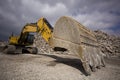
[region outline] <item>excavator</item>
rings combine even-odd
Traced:
[[[32,45],[34,41],[34,37],[35,39],[34,35],[38,33],[39,34],[41,34],[45,41],[48,43],[50,38],[52,34],[53,28],[49,23],[47,20],[48,19],[42,18],[40,18],[37,23],[29,23],[24,26],[22,30],[20,35],[19,36],[15,36],[12,34],[9,38],[9,45],[8,45],[4,48],[6,49],[5,52],[8,53],[23,53],[27,52],[30,53],[37,54],[38,52],[37,48]]]
[[[91,73],[91,71],[96,71],[96,68],[101,68],[101,66],[105,66],[104,58],[103,57],[102,53],[99,49],[99,43],[98,43],[93,31],[90,30],[81,24],[77,21],[72,18],[66,16],[62,16],[64,17],[59,18],[56,23],[54,27],[54,30],[53,28],[45,18],[39,18],[41,19],[37,21],[39,22],[34,23],[26,24],[23,28],[20,35],[18,36],[13,36],[13,35],[9,37],[9,45],[6,46],[6,52],[9,53],[27,52],[37,54],[38,50],[36,46],[33,46],[34,40],[35,39],[34,35],[36,34],[40,34],[44,40],[44,41],[48,43],[54,51],[63,51],[61,52],[68,51],[70,55],[71,54],[78,56],[82,63],[82,65],[87,75],[90,75]],[[39,43],[39,38],[38,41]]]

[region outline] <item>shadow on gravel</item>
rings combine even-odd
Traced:
[[[79,70],[85,75],[87,76],[87,74],[84,69],[82,65],[82,63],[80,59],[76,59],[64,58],[58,56],[45,54],[38,54],[41,55],[49,57],[56,59],[54,62],[58,63],[62,63],[65,64],[69,66],[71,66]]]

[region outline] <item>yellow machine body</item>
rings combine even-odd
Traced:
[[[52,35],[53,29],[52,27],[46,19],[42,18],[40,20],[39,19],[37,23],[38,29],[38,33],[40,33],[44,39],[48,42],[49,42],[49,38],[50,39]]]
[[[18,42],[19,36],[10,36],[9,39],[9,43],[12,44],[18,44]]]
[[[36,34],[37,33],[41,34],[43,38],[44,38],[46,42],[48,42],[52,34],[53,29],[51,25],[49,23],[45,18],[40,18],[37,23],[34,23],[26,24],[23,28],[20,35],[18,36],[13,36],[13,35],[9,37],[9,44],[16,45],[24,45],[25,46],[33,44],[34,37],[35,36],[31,34],[30,36],[30,33]]]

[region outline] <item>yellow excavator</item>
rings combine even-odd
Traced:
[[[20,35],[18,36],[10,36],[9,41],[9,45],[6,46],[6,52],[13,53],[23,52],[27,52],[36,54],[38,51],[36,47],[32,46],[35,37],[33,36],[37,33],[41,35],[45,41],[46,42],[50,45],[53,50],[58,51],[67,51],[70,53],[68,54],[73,54],[79,56],[80,59],[84,68],[84,69],[88,75],[91,74],[91,70],[94,71],[97,69],[95,68],[100,68],[101,66],[105,66],[105,63],[101,52],[99,49],[99,43],[98,43],[93,31],[92,31],[88,29],[84,26],[75,20],[69,17],[64,16],[60,18],[59,18],[54,27],[54,30],[53,28],[45,18],[41,18],[37,23],[34,23],[26,24],[23,28]],[[39,42],[39,39],[38,40]]]
[[[34,41],[34,37],[35,39],[34,35],[38,33],[39,34],[41,34],[45,41],[48,43],[53,31],[53,28],[45,18],[40,18],[37,23],[34,23],[26,24],[23,28],[20,35],[18,36],[11,35],[9,38],[9,45],[8,45],[4,48],[6,48],[6,53],[16,53],[27,52],[35,54],[38,52],[37,48],[32,45]]]

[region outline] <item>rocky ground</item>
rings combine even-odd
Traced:
[[[104,32],[97,30],[98,31],[94,31],[97,39],[100,44],[101,51],[108,57],[113,56],[120,56],[119,52],[120,54],[120,36],[110,35]]]
[[[65,53],[61,54],[58,52],[57,54],[51,51],[48,45],[42,40],[36,45],[39,49],[39,53],[35,55],[36,54],[5,54],[1,52],[0,52],[0,80],[120,80],[120,38],[115,36],[111,36],[103,32],[99,31],[95,31],[95,34],[100,44],[101,51],[105,54],[105,57],[106,67],[102,67],[101,69],[97,69],[97,71],[92,73],[90,76],[85,76],[85,72],[84,71],[79,58],[75,56]],[[0,51],[2,50],[2,47],[7,43],[3,42],[0,42]],[[36,40],[36,41],[42,38],[38,35],[39,36]],[[43,43],[43,45],[39,45],[42,43]]]
[[[110,59],[105,59],[106,61],[106,67],[99,69],[95,72],[94,73],[93,71],[91,76],[85,76],[84,74],[83,67],[82,69],[80,61],[77,57],[69,55],[57,54],[39,54],[35,55],[31,54],[22,54],[12,55],[0,53],[0,80],[120,80],[120,58],[113,57]]]

